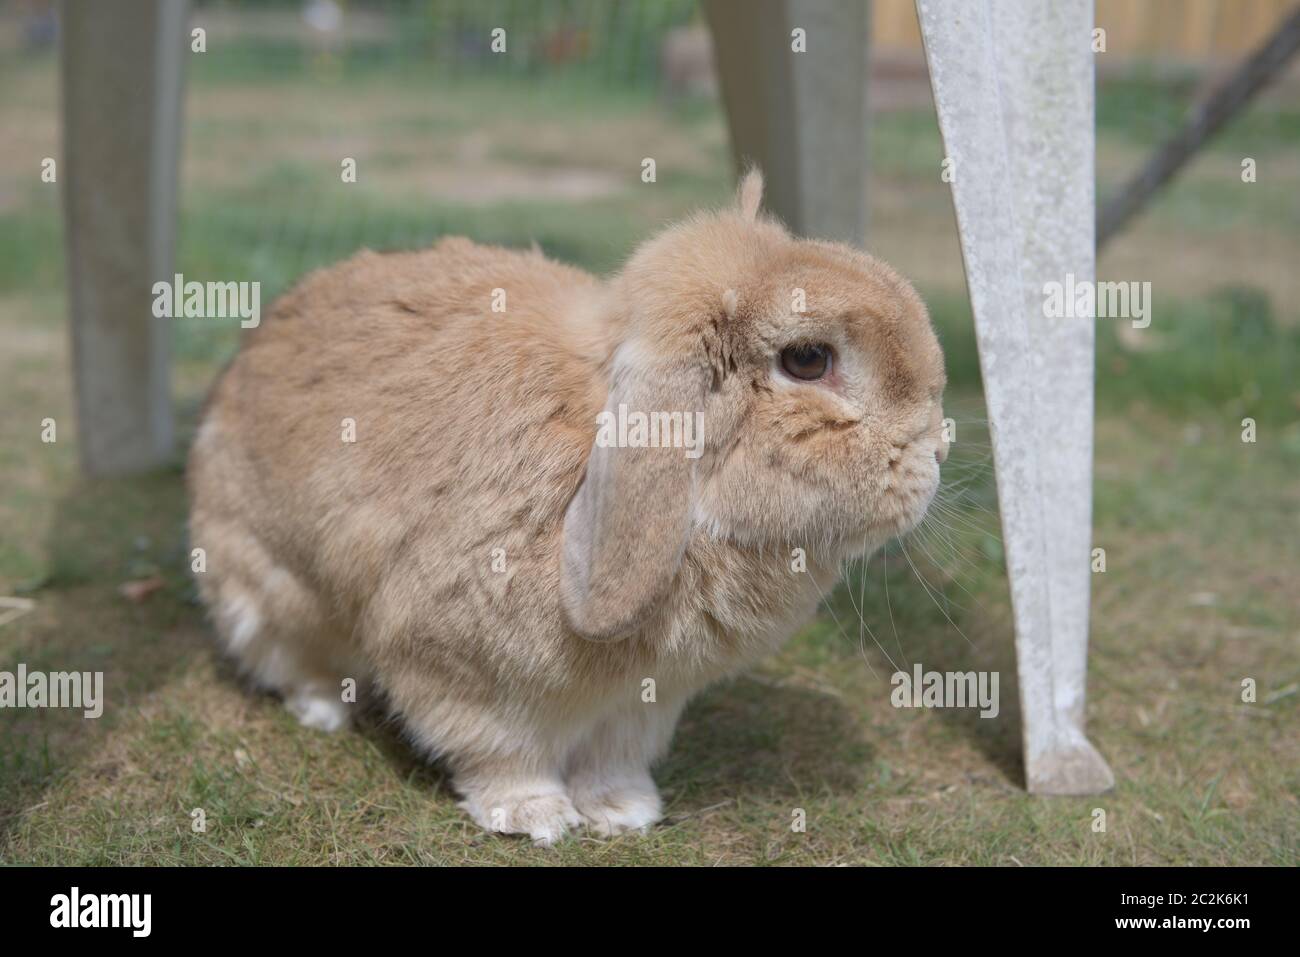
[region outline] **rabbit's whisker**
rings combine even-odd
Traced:
[[[891,628],[900,655],[910,672],[911,664],[901,646],[901,640],[895,622],[890,595],[889,584],[888,559],[888,546],[882,550],[882,558],[884,589]]]
[[[870,627],[865,620],[865,616],[860,608],[854,603],[855,610],[858,615],[860,624],[895,671],[899,670],[887,651],[876,637]],[[814,586],[818,588],[824,603],[834,619],[841,634],[848,641],[847,635],[842,628],[830,602],[825,601],[825,594],[820,591],[814,580]],[[873,676],[878,676],[866,655],[865,644],[860,642],[860,649],[863,658],[871,669]],[[851,603],[853,602],[852,588],[848,589]]]
[[[935,597],[924,577],[920,573],[907,550],[905,543],[899,538],[899,543],[905,558],[923,588],[935,603],[948,622],[967,642],[974,649],[974,644],[964,632],[952,619],[947,612]]]

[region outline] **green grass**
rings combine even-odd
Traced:
[[[458,809],[441,771],[420,761],[382,714],[367,714],[357,731],[330,737],[300,729],[274,699],[249,693],[214,651],[186,570],[185,499],[178,469],[121,482],[78,477],[64,323],[58,196],[29,182],[30,160],[56,148],[34,134],[12,166],[0,160],[0,257],[0,593],[32,596],[36,611],[0,628],[0,666],[105,671],[108,709],[92,723],[55,711],[0,711],[0,862],[104,864],[549,863],[620,864],[1295,864],[1300,858],[1300,744],[1296,739],[1300,607],[1294,591],[1300,488],[1299,308],[1288,290],[1300,239],[1292,109],[1264,103],[1177,184],[1102,264],[1107,277],[1155,280],[1154,320],[1137,350],[1118,339],[1114,323],[1099,326],[1095,543],[1107,550],[1107,571],[1094,577],[1089,719],[1093,737],[1116,771],[1117,790],[1099,797],[1047,800],[1023,793],[1009,606],[975,349],[932,116],[924,110],[881,116],[872,132],[877,180],[871,245],[919,282],[944,342],[959,439],[945,473],[947,510],[916,535],[852,569],[821,614],[781,652],[752,673],[709,690],[690,706],[659,777],[669,814],[646,838],[575,839],[549,851],[477,832]],[[657,226],[729,195],[725,131],[712,103],[665,104],[636,87],[602,88],[576,74],[531,84],[461,75],[442,96],[415,64],[389,72],[377,58],[331,73],[248,56],[236,64],[209,55],[192,76],[178,269],[191,278],[259,278],[265,304],[304,271],[368,247],[408,249],[450,232],[521,247],[536,239],[549,254],[606,272]],[[1102,89],[1099,157],[1108,177],[1140,161],[1148,115],[1172,124],[1187,92],[1142,77]],[[985,721],[968,712],[895,710],[889,703],[891,661],[942,670],[997,670],[1002,677],[1000,717]],[[236,346],[236,323],[177,322],[175,396],[185,438],[214,371]],[[53,70],[41,63],[0,67],[19,99],[3,106],[5,121],[54,102]],[[589,196],[520,195],[513,182],[560,170],[602,175]],[[1243,194],[1229,173],[1244,148],[1271,172],[1264,192]],[[140,605],[121,598],[119,584],[158,573],[165,586]],[[354,189],[338,182],[338,156],[358,155],[361,177]],[[502,195],[463,197],[457,184],[495,179]],[[659,183],[639,183],[640,157],[660,157]],[[58,443],[39,443],[39,420],[59,421]],[[1240,441],[1242,417],[1258,420],[1258,442]],[[1258,681],[1258,702],[1241,703],[1241,679]],[[1106,832],[1092,830],[1094,808],[1107,811]],[[422,176],[459,169],[451,186]],[[807,832],[790,830],[796,810],[806,813]],[[206,830],[192,830],[194,809],[204,810]],[[1244,276],[1241,253],[1262,268]]]

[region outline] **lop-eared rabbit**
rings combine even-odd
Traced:
[[[359,255],[309,276],[280,299],[214,385],[189,460],[192,544],[208,553],[199,586],[223,645],[255,683],[279,693],[303,724],[332,731],[348,723],[347,678],[378,695],[418,747],[446,764],[468,814],[483,827],[550,843],[581,825],[602,836],[649,828],[663,813],[650,768],[666,751],[682,708],[696,691],[772,652],[812,616],[846,560],[866,554],[919,522],[936,490],[946,447],[942,432],[943,357],[920,297],[890,267],[847,245],[799,239],[758,211],[763,183],[755,171],[744,178],[735,207],[696,216],[644,242],[619,273],[604,281],[543,256],[450,238],[420,252]]]

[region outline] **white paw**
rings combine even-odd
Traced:
[[[543,793],[518,793],[507,796],[486,796],[482,799],[469,799],[460,804],[484,830],[513,834],[525,834],[536,844],[549,847],[583,823],[582,819],[566,794],[560,791],[551,791]]]
[[[304,727],[330,732],[334,732],[344,728],[350,723],[349,706],[338,697],[316,692],[297,691],[287,698],[286,707]]]
[[[580,786],[573,791],[575,805],[592,832],[599,836],[608,837],[631,832],[647,833],[650,827],[662,818],[662,803],[653,782],[647,777],[642,781],[621,782],[590,786]]]

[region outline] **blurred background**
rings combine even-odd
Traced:
[[[664,775],[671,821],[656,837],[607,852],[623,862],[1296,863],[1300,748],[1283,730],[1296,721],[1300,611],[1294,586],[1300,550],[1300,71],[1295,63],[1238,116],[1102,252],[1098,278],[1153,283],[1152,326],[1136,339],[1098,322],[1096,537],[1111,566],[1095,578],[1090,730],[1122,783],[1108,805],[1123,808],[1113,841],[1090,839],[1087,800],[1034,803],[1021,792],[1010,619],[974,339],[942,151],[912,2],[873,0],[866,248],[914,281],[929,305],[945,347],[958,435],[936,521],[860,568],[781,658],[692,705]],[[92,728],[50,712],[0,713],[0,860],[93,863],[515,860],[534,851],[466,833],[436,770],[420,765],[380,721],[355,739],[317,739],[291,725],[269,701],[247,697],[209,647],[189,583],[180,467],[129,480],[89,480],[78,475],[69,362],[60,188],[40,181],[41,158],[61,156],[57,6],[36,0],[0,4],[0,596],[0,666],[103,669],[118,708]],[[263,308],[300,275],[360,249],[416,249],[447,233],[544,252],[601,273],[616,269],[640,239],[696,208],[728,201],[734,177],[708,31],[695,0],[197,0],[190,24],[206,29],[207,52],[187,57],[176,270],[191,279],[261,280]],[[1099,205],[1122,186],[1218,81],[1295,7],[1279,0],[1098,0],[1108,48],[1097,59],[1097,170]],[[932,668],[1001,670],[1006,721],[891,710],[884,648]],[[173,388],[183,451],[208,384],[238,343],[238,321],[175,320]],[[190,841],[189,807],[212,807],[213,832]],[[817,831],[792,837],[788,809],[802,801]],[[1266,706],[1243,708],[1241,676],[1257,677]],[[507,25],[510,56],[491,56],[483,38]],[[339,157],[357,159],[357,183],[341,185]],[[40,420],[59,421],[58,443],[39,442]],[[1239,440],[1245,416],[1260,423],[1257,444]],[[641,158],[657,159],[657,182],[641,182]],[[1244,158],[1256,160],[1257,180],[1242,182]]]

